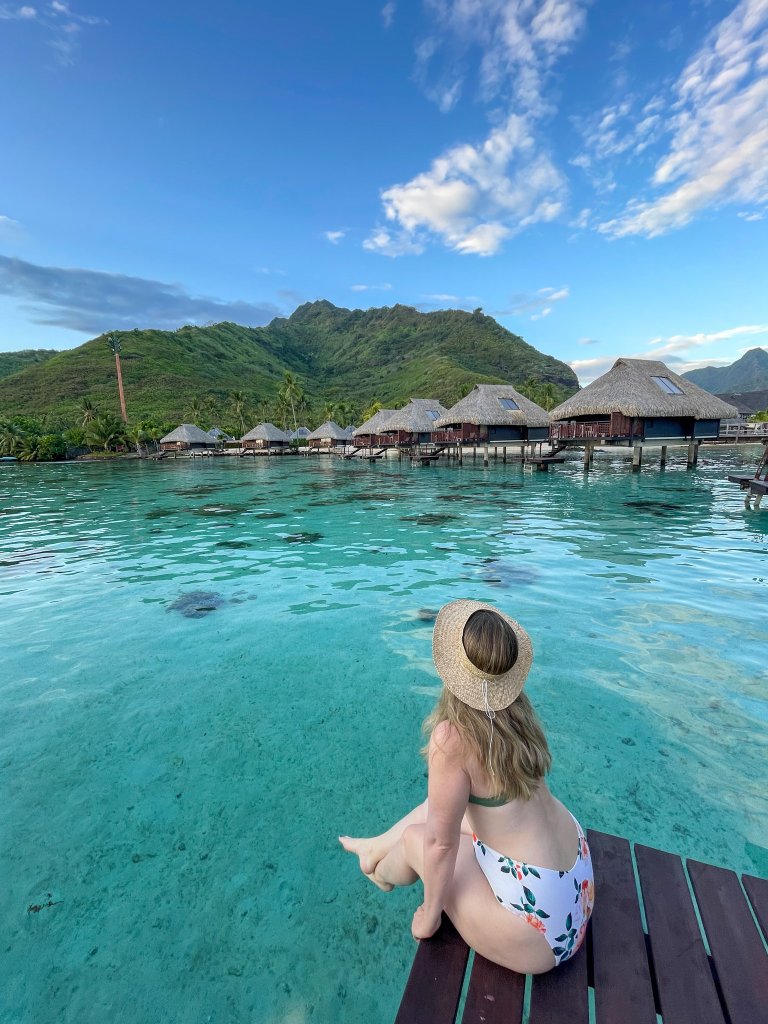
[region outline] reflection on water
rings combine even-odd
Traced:
[[[553,787],[588,825],[741,870],[768,873],[766,618],[768,511],[747,511],[726,474],[752,462],[752,452],[710,449],[694,473],[674,462],[631,475],[622,457],[601,457],[586,478],[576,462],[530,477],[513,465],[429,467],[296,459],[4,468],[0,473],[0,593],[4,630],[4,672],[0,680],[3,885],[0,1019],[16,1022],[228,1022],[391,1021],[412,954],[409,923],[417,892],[379,893],[361,879],[335,845],[339,832],[376,832],[425,794],[419,725],[439,690],[431,663],[431,625],[442,602],[465,595],[494,602],[527,625],[537,653],[528,689],[545,722],[554,751]]]

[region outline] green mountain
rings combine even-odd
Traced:
[[[728,366],[722,367],[709,367],[690,371],[682,375],[706,391],[713,394],[733,394],[768,389],[768,351],[762,348],[755,348],[747,351],[739,360]]]
[[[277,318],[263,328],[247,328],[229,322],[207,327],[186,326],[175,331],[140,330],[122,333],[122,369],[129,417],[133,420],[151,416],[174,422],[188,417],[191,399],[210,395],[222,403],[233,390],[245,391],[254,404],[273,400],[286,370],[294,374],[313,408],[320,409],[324,401],[347,399],[361,408],[377,399],[390,408],[406,402],[411,396],[436,397],[449,406],[479,382],[507,382],[519,385],[532,377],[572,394],[578,387],[577,377],[566,364],[541,353],[479,310],[474,313],[453,310],[424,313],[402,305],[364,310],[338,308],[324,300],[302,305],[288,318]],[[74,418],[79,404],[85,396],[102,409],[118,412],[114,359],[103,335],[0,382],[0,420],[21,414],[38,416],[47,413]]]
[[[11,352],[0,352],[0,381],[32,365],[43,363],[57,354],[57,350],[38,349],[34,350],[30,349]]]

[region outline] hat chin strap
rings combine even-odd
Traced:
[[[488,698],[488,681],[483,678],[482,685],[482,691],[484,706],[484,712],[491,724],[491,732],[489,741],[488,758],[488,765],[489,771],[492,776],[495,774],[493,770],[491,759],[492,739],[493,741],[495,712],[490,706]]]

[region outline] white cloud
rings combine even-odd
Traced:
[[[597,344],[599,340],[595,339],[586,337],[578,340],[577,344],[584,346],[588,346],[590,345]]]
[[[752,211],[754,212],[738,211],[737,216],[747,222],[756,222],[764,219],[766,215],[764,211]]]
[[[653,198],[631,200],[621,215],[600,225],[599,230],[610,237],[637,235],[654,237],[687,224],[702,210],[735,202],[761,207],[768,203],[768,36],[768,2],[764,0],[741,0],[734,10],[715,27],[703,46],[682,72],[675,87],[675,101],[666,127],[672,134],[670,149],[656,166],[650,186],[664,193]]]
[[[544,83],[556,60],[570,49],[585,25],[587,0],[545,0],[536,4],[530,0],[426,0],[427,11],[433,15],[436,30],[417,47],[417,77],[425,86],[428,96],[432,91],[427,84],[428,64],[442,47],[450,53],[447,75],[453,81],[463,76],[466,55],[470,48],[478,48],[481,54],[479,72],[481,92],[487,101],[503,95],[511,100],[509,108],[539,114],[547,107],[542,96]]]
[[[396,11],[396,4],[393,0],[389,0],[381,10],[381,15],[384,26],[387,30],[390,28],[393,22]]]
[[[9,217],[0,214],[0,231],[9,231],[17,229],[20,226],[18,222]]]
[[[38,31],[43,31],[47,39],[48,46],[54,51],[58,63],[64,66],[72,65],[77,55],[77,38],[83,27],[108,24],[107,20],[99,16],[82,15],[71,10],[70,6],[62,0],[54,0],[43,8],[37,8],[30,5],[11,6],[6,3],[0,3],[0,20],[24,20],[35,24]]]
[[[532,294],[524,293],[518,293],[512,297],[509,308],[499,311],[499,315],[511,315],[520,316],[530,314],[531,320],[538,320],[548,316],[552,313],[554,304],[564,301],[569,297],[569,289],[566,285],[560,288],[544,287]]]
[[[549,221],[560,214],[566,183],[547,155],[536,152],[529,121],[517,115],[511,115],[503,125],[493,130],[483,142],[475,146],[468,144],[455,146],[433,161],[431,168],[403,184],[395,185],[382,192],[385,216],[400,229],[401,246],[410,242],[409,251],[420,251],[428,237],[437,237],[447,246],[458,252],[487,256],[498,252],[504,240],[530,224]],[[391,251],[391,237],[388,231],[379,229],[367,240],[366,247],[375,251]]]
[[[550,221],[562,214],[567,183],[547,152],[541,150],[534,128],[537,118],[552,111],[542,92],[557,59],[571,48],[585,24],[586,0],[424,0],[433,21],[432,30],[417,45],[415,79],[443,113],[455,107],[468,79],[467,53],[480,50],[479,81],[482,98],[495,104],[492,114],[496,125],[482,142],[455,145],[436,158],[429,169],[381,191],[384,214],[392,228],[378,226],[364,243],[366,249],[393,256],[424,251],[427,242],[435,239],[459,253],[489,256],[498,253],[506,239],[532,224]],[[507,112],[506,120],[499,121],[498,97],[503,97]]]
[[[420,254],[424,249],[424,244],[413,238],[408,231],[390,232],[383,228],[378,228],[363,242],[363,246],[366,250],[394,257],[410,254]]]
[[[715,332],[657,337],[649,340],[647,349],[641,353],[601,356],[590,359],[573,360],[569,364],[579,378],[582,384],[590,382],[609,370],[619,357],[667,361],[677,374],[706,365],[730,365],[738,356],[711,357],[704,359],[693,358],[695,352],[703,346],[726,342],[736,337],[768,334],[768,324],[765,325],[743,325]],[[737,351],[742,354],[746,349]],[[588,339],[579,343],[588,343]]]
[[[350,286],[351,290],[356,292],[375,291],[392,291],[392,283],[384,283],[382,284],[354,284]]]
[[[332,230],[324,232],[324,237],[330,242],[335,245],[345,237],[346,232],[343,230]]]

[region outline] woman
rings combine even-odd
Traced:
[[[546,740],[530,701],[521,691],[533,659],[530,637],[516,621],[486,604],[462,599],[444,606],[437,616],[433,637],[433,658],[444,687],[437,706],[424,724],[430,740],[425,750],[429,771],[427,800],[381,835],[371,838],[339,837],[345,849],[358,855],[362,872],[384,892],[423,879],[424,899],[413,918],[412,933],[415,939],[428,939],[438,930],[444,909],[467,944],[486,958],[521,973],[542,973],[571,957],[581,946],[594,902],[594,881],[589,850],[580,824],[550,792],[544,780],[552,762]]]

